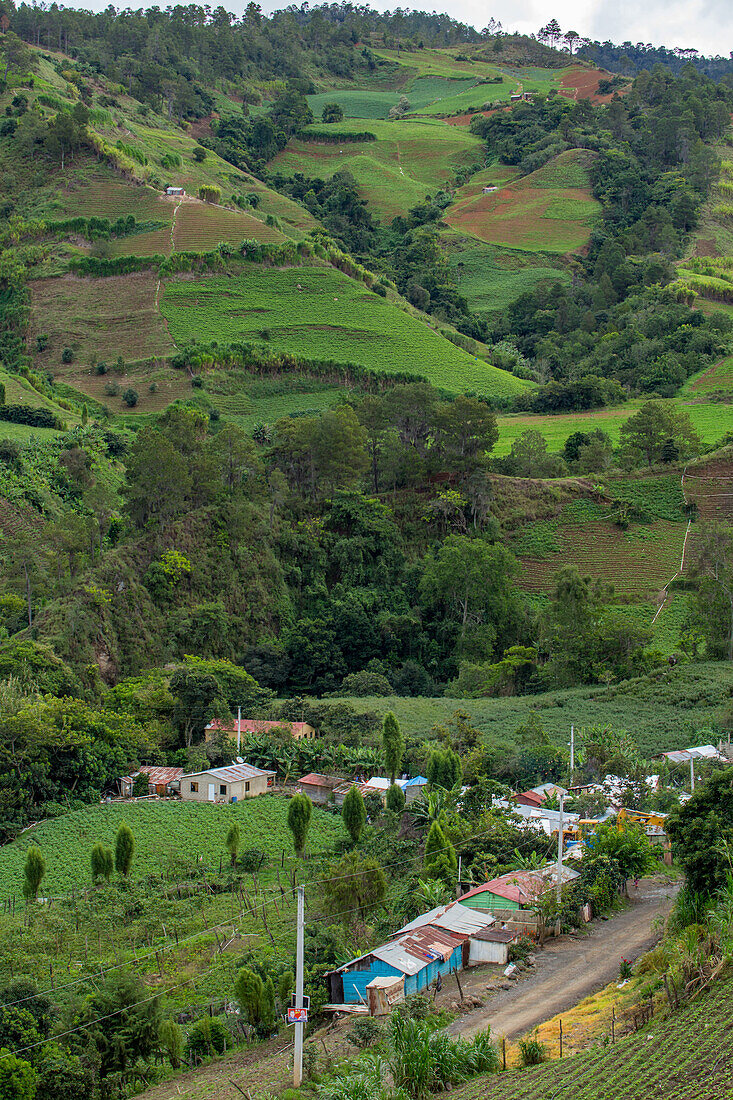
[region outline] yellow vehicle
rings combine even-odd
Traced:
[[[624,807],[620,809],[617,818],[617,828],[621,831],[624,827],[625,822],[642,825],[646,830],[650,827],[656,827],[665,832],[666,814],[630,809]]]

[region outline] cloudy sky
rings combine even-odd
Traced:
[[[417,10],[446,11],[453,16],[481,29],[492,16],[502,22],[504,29],[532,33],[554,16],[565,30],[572,29],[584,36],[600,40],[645,42],[672,47],[695,48],[706,54],[727,56],[733,48],[732,0],[627,0],[521,0],[462,0],[402,1],[369,0],[372,6],[380,10],[392,10],[399,5]],[[264,11],[286,6],[287,0],[260,0]],[[240,1],[231,6],[231,10],[240,10]]]

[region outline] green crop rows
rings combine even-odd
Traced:
[[[219,277],[166,282],[159,305],[177,345],[192,341],[258,341],[263,348],[288,352],[307,358],[360,364],[375,371],[406,372],[424,377],[437,386],[453,392],[513,393],[523,386],[517,379],[456,347],[420,321],[373,294],[366,287],[329,268],[305,267],[292,269],[259,271],[232,279]]]
[[[594,1049],[563,1060],[550,1062],[538,1067],[478,1079],[458,1090],[457,1100],[481,1100],[489,1094],[494,1100],[651,1100],[722,1100],[733,1095],[733,1032],[730,1022],[733,1005],[733,983],[729,980],[715,984],[707,994],[668,1019],[654,1018],[641,1032],[623,1039],[612,1046],[599,1045]]]

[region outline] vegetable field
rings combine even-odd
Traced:
[[[616,729],[628,730],[645,756],[649,757],[658,752],[717,739],[714,727],[716,717],[727,703],[733,688],[733,666],[728,662],[699,662],[666,667],[648,676],[614,685],[559,690],[521,697],[470,699],[460,698],[349,697],[344,699],[359,711],[373,711],[381,716],[392,709],[405,730],[418,736],[429,736],[435,727],[448,721],[457,710],[468,712],[474,725],[490,741],[505,748],[507,741],[533,710],[537,713],[550,736],[561,745],[567,742],[570,725],[574,724],[581,745],[583,727],[609,722]]]
[[[562,266],[553,266],[553,257],[545,255],[536,255],[518,250],[502,248],[464,236],[452,229],[443,234],[443,241],[447,248],[449,261],[460,293],[466,298],[472,310],[482,313],[498,312],[506,308],[521,295],[530,291],[539,283],[567,283],[570,277]]]
[[[351,279],[329,268],[299,267],[294,269],[258,270],[240,277],[167,280],[159,304],[176,344],[196,340],[258,341],[263,348],[290,352],[307,358],[356,363],[375,371],[407,372],[425,377],[435,385],[453,392],[514,393],[525,384],[457,347],[412,316],[400,310]]]
[[[733,1007],[733,982],[729,979],[714,984],[706,994],[667,1019],[656,1017],[641,1031],[612,1045],[598,1044],[593,1050],[536,1067],[478,1079],[458,1089],[458,1100],[481,1100],[489,1094],[494,1100],[594,1100],[675,1100],[720,1100],[733,1094],[733,1032],[729,1024]]]
[[[98,841],[113,847],[116,832],[123,820],[129,825],[135,837],[134,878],[158,874],[177,865],[202,861],[209,867],[218,869],[220,856],[227,854],[224,840],[232,821],[239,821],[243,847],[257,847],[265,851],[269,860],[277,859],[279,865],[284,850],[286,861],[292,860],[292,836],[286,824],[288,801],[280,796],[266,795],[237,803],[216,805],[177,801],[144,801],[91,806],[56,819],[46,820],[0,849],[0,899],[20,891],[26,851],[32,844],[40,847],[48,864],[43,890],[52,895],[87,888],[90,884],[90,854],[93,844]],[[309,846],[315,851],[330,850],[343,829],[340,818],[314,808],[309,834]]]
[[[592,224],[600,209],[599,204],[591,197],[587,172],[588,152],[569,149],[537,171],[495,192],[460,200],[447,211],[445,220],[454,228],[486,242],[534,252],[564,253],[576,250],[586,244]]]

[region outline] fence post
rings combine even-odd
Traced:
[[[503,1069],[506,1070],[506,1041],[505,1037],[502,1037],[502,1057]]]
[[[611,1032],[611,1039],[612,1043],[615,1043],[615,1005],[612,1009]]]
[[[559,1025],[559,1056],[561,1060],[563,1056],[563,1032],[562,1021],[560,1018]]]

